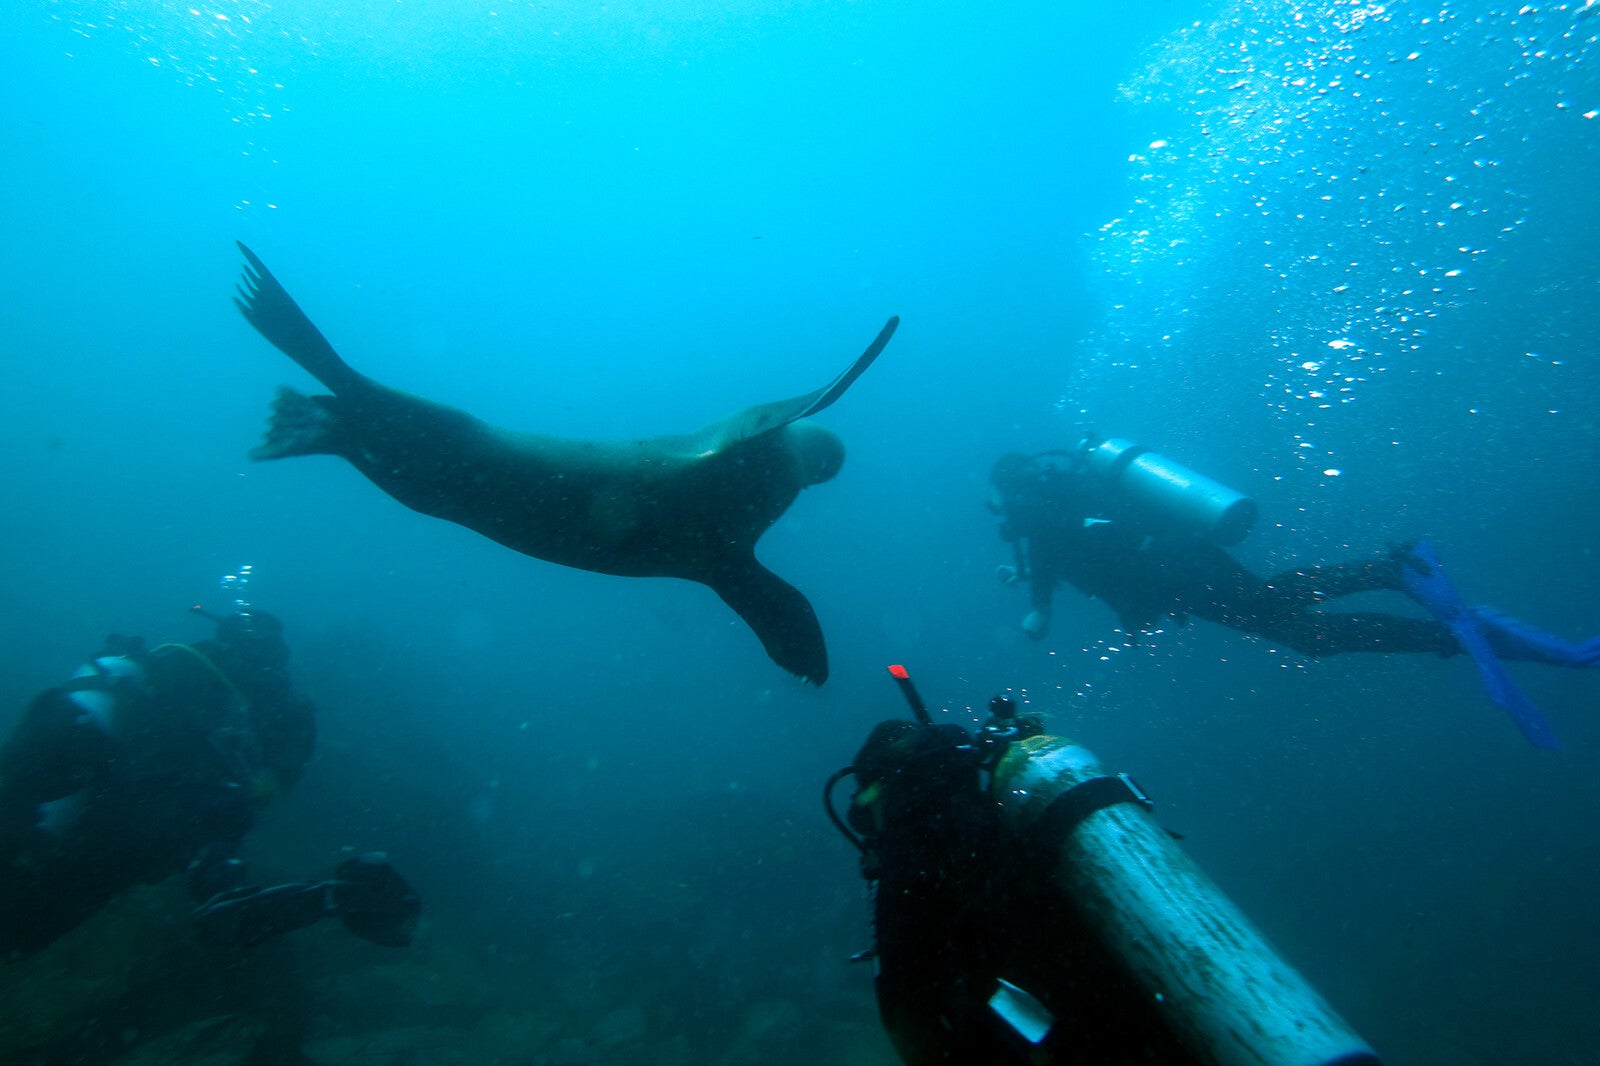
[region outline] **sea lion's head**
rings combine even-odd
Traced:
[[[837,434],[819,425],[803,420],[792,423],[785,428],[788,448],[795,474],[802,486],[814,485],[831,479],[838,473],[843,464],[845,452],[842,440]]]

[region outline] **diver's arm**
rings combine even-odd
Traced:
[[[237,889],[243,885],[246,875],[243,861],[238,857],[242,840],[235,837],[217,841],[204,847],[189,864],[185,872],[186,888],[190,897],[197,902],[204,902],[220,894]]]
[[[1042,639],[1048,631],[1052,615],[1053,588],[1056,582],[1056,561],[1049,550],[1039,553],[1036,538],[1031,538],[1029,543],[1031,562],[1028,574],[1030,581],[1030,600],[1032,608],[1022,621],[1022,629],[1031,639]]]
[[[421,903],[409,884],[389,865],[382,853],[370,853],[343,861],[329,880],[314,882],[292,882],[268,887],[240,886],[217,893],[195,910],[192,917],[202,939],[235,947],[248,947],[337,914],[351,933],[383,946],[406,946],[414,934]]]
[[[1024,579],[1028,576],[1029,570],[1021,538],[1012,541],[1014,550],[1014,565],[1003,564],[997,567],[997,575],[1003,585],[1011,586]]]
[[[294,882],[264,888],[247,886],[223,892],[206,901],[192,916],[201,937],[212,942],[239,947],[253,946],[278,935],[310,925],[335,912],[334,881],[312,883]]]
[[[239,856],[243,838],[231,837],[208,844],[190,864],[186,872],[188,894],[200,904],[191,916],[202,939],[237,947],[252,946],[279,934],[310,925],[332,912],[331,882],[306,883],[295,882],[266,887],[246,884],[246,868]]]

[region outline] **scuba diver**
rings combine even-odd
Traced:
[[[192,919],[202,938],[245,947],[336,913],[353,933],[377,943],[403,947],[412,937],[420,907],[417,896],[378,852],[343,861],[331,880],[259,887],[248,885],[239,852],[244,837],[271,796],[297,782],[315,744],[314,706],[291,682],[282,624],[268,612],[246,606],[218,619],[214,639],[146,648],[140,639],[115,636],[68,681],[37,694],[0,748],[0,956],[31,956],[83,922],[119,893],[136,883],[154,883],[185,871],[189,894],[200,904]]]
[[[1005,695],[991,700],[989,720],[975,732],[952,722],[935,724],[902,666],[891,667],[916,720],[887,720],[874,727],[852,764],[828,779],[823,800],[831,821],[861,854],[861,872],[872,888],[874,946],[852,960],[873,962],[880,1019],[900,1059],[909,1066],[1163,1063],[1169,1066],[1378,1066],[1373,1051],[1275,950],[1151,817],[1149,800],[1128,775],[1107,773],[1086,749],[1045,733],[1038,717],[1021,714]],[[840,781],[853,775],[856,787],[844,819],[835,811],[831,793]]]
[[[1498,663],[1505,658],[1572,667],[1600,667],[1600,635],[1583,644],[1567,641],[1486,607],[1465,607],[1426,541],[1375,558],[1294,569],[1267,577],[1255,575],[1224,549],[1244,539],[1256,517],[1256,503],[1235,491],[1130,441],[1089,436],[1073,450],[1001,456],[991,471],[990,510],[1001,517],[1000,537],[1014,545],[1015,563],[998,568],[1003,583],[1029,582],[1032,605],[1021,626],[1032,639],[1042,639],[1050,627],[1054,587],[1064,582],[1113,608],[1122,629],[1133,636],[1171,616],[1181,623],[1193,616],[1276,641],[1311,657],[1353,652],[1431,652],[1445,657],[1468,652],[1478,664],[1491,698],[1509,710],[1536,745],[1553,746],[1553,737]],[[1373,591],[1398,591],[1419,603],[1432,617],[1419,618],[1373,611],[1331,612],[1317,609],[1328,600]]]

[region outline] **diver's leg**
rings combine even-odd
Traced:
[[[1316,600],[1301,601],[1299,592],[1288,592],[1278,581],[1283,575],[1261,578],[1221,549],[1209,545],[1191,553],[1183,583],[1173,585],[1173,616],[1193,615],[1223,626],[1285,642],[1308,655],[1319,655],[1301,646],[1301,636],[1296,631],[1303,606]],[[1307,647],[1315,647],[1315,640],[1306,639]]]
[[[1330,599],[1372,591],[1405,591],[1399,558],[1389,557],[1296,568],[1260,580],[1254,588],[1246,588],[1232,612],[1233,620],[1217,619],[1235,628],[1284,642],[1304,654],[1318,656],[1351,652],[1430,652],[1450,656],[1463,650],[1446,626],[1433,619],[1417,619],[1377,612],[1322,612],[1310,609]]]
[[[1228,595],[1213,594],[1204,600],[1188,596],[1187,612],[1228,627],[1282,643],[1311,657],[1352,652],[1429,652],[1448,657],[1464,650],[1446,625],[1433,619],[1420,619],[1378,612],[1324,612],[1308,608],[1322,599],[1371,589],[1366,583],[1376,579],[1365,564],[1341,564],[1292,572],[1300,586],[1287,590],[1279,575],[1263,580],[1243,571]]]
[[[1373,591],[1404,591],[1399,561],[1391,556],[1377,559],[1344,562],[1298,568],[1276,574],[1266,579],[1265,584],[1272,594],[1288,605],[1301,607],[1313,605],[1333,598]]]
[[[1432,619],[1419,619],[1377,612],[1334,612],[1299,611],[1284,615],[1259,618],[1261,625],[1251,631],[1282,642],[1302,653],[1314,657],[1355,652],[1406,653],[1432,653],[1442,656],[1453,656],[1464,650],[1446,625]]]

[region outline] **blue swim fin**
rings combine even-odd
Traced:
[[[1565,640],[1488,606],[1471,607],[1471,613],[1498,657],[1502,659],[1530,661],[1573,668],[1600,667],[1600,636],[1582,644]]]
[[[1467,608],[1459,593],[1446,576],[1430,542],[1416,543],[1402,558],[1402,580],[1406,593],[1446,627],[1476,663],[1483,688],[1490,699],[1510,714],[1526,739],[1537,747],[1551,749],[1560,747],[1553,731],[1541,712],[1516,685],[1496,656],[1494,648],[1480,626],[1480,618]],[[1494,627],[1496,619],[1487,623]]]

